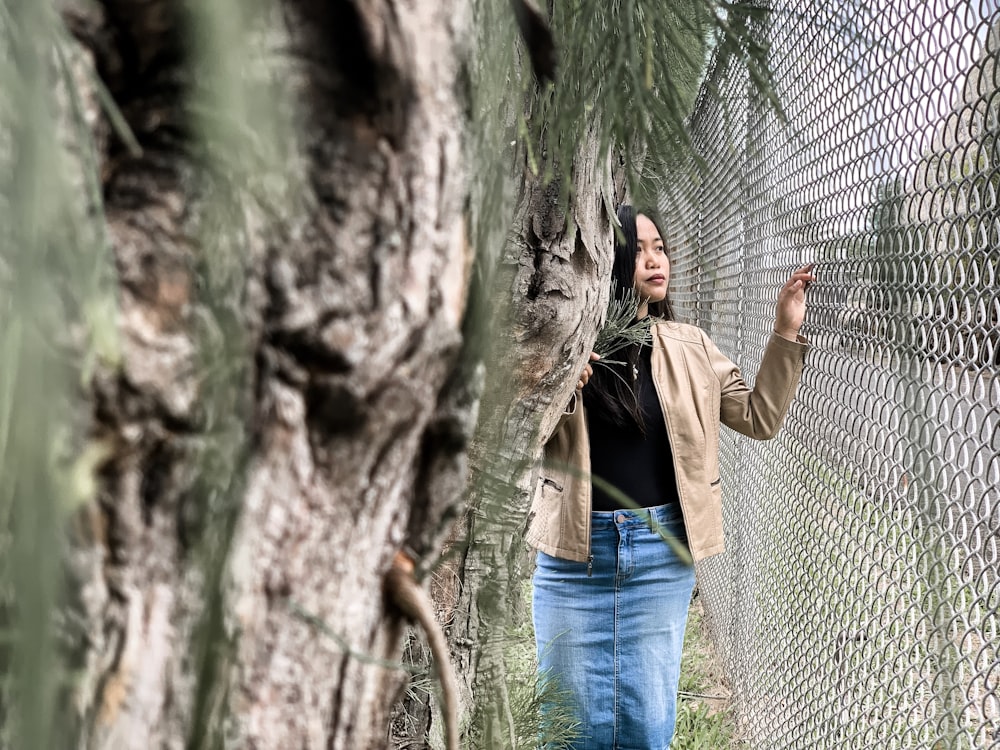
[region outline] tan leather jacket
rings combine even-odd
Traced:
[[[746,385],[738,369],[698,327],[669,321],[657,321],[653,328],[652,374],[663,411],[673,454],[678,490],[690,550],[695,561],[724,551],[719,460],[719,423],[755,439],[770,439],[779,430],[797,386],[808,346],[802,337],[795,343],[773,333],[768,343],[752,390]],[[553,556],[585,563],[590,557],[591,495],[589,441],[585,414],[579,391],[546,445],[545,458],[532,507],[532,514],[526,539],[530,545]]]

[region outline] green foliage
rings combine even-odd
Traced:
[[[551,178],[571,162],[578,145],[591,133],[596,134],[600,155],[613,147],[621,150],[631,190],[637,200],[655,202],[658,178],[664,176],[665,166],[675,162],[690,144],[686,126],[705,70],[709,49],[722,58],[735,57],[746,62],[756,86],[776,105],[763,50],[755,32],[767,12],[750,4],[692,0],[667,3],[638,0],[556,0],[551,3],[551,27],[556,39],[559,62],[556,82],[537,91],[522,134],[527,141],[530,168]]]
[[[105,448],[84,440],[79,384],[97,361],[116,362],[119,356],[111,266],[102,224],[92,219],[102,211],[96,173],[86,171],[94,162],[90,139],[50,4],[25,0],[0,6],[0,364],[0,628],[0,746],[54,748],[63,744],[66,726],[52,721],[60,692],[71,684],[53,612],[64,596],[62,577],[63,528],[76,507],[93,499],[93,472]],[[69,112],[68,121],[57,121],[55,111]],[[67,175],[87,174],[75,185]]]
[[[648,345],[651,341],[651,317],[647,316],[641,319],[636,318],[640,301],[633,289],[626,290],[620,299],[617,290],[617,285],[613,280],[605,321],[598,334],[592,350],[602,358],[594,364],[605,366],[623,363],[609,358],[618,352],[631,346],[643,344]]]

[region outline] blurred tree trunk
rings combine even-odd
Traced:
[[[268,30],[240,63],[274,59],[298,114],[284,169],[298,179],[295,198],[270,210],[231,198],[244,188],[208,173],[252,163],[256,121],[227,123],[250,144],[226,163],[211,138],[200,139],[197,120],[227,119],[227,112],[195,112],[196,91],[215,70],[210,46],[202,74],[191,63],[199,39],[207,33],[178,0],[63,1],[59,6],[97,158],[106,226],[117,270],[122,362],[100,367],[86,396],[93,414],[88,440],[102,448],[96,496],[76,511],[69,559],[71,628],[64,644],[78,672],[64,695],[76,718],[66,745],[84,748],[384,748],[389,710],[407,675],[390,664],[401,657],[403,618],[382,587],[395,552],[406,546],[418,560],[436,549],[465,484],[465,460],[478,394],[459,377],[464,344],[461,331],[472,259],[463,214],[468,188],[462,153],[466,119],[460,95],[467,18],[459,0],[437,2],[282,0]],[[142,150],[127,148],[128,139],[100,105],[96,70]],[[235,226],[214,226],[220,216],[237,216]]]

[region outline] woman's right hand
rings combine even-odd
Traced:
[[[577,389],[581,389],[586,385],[593,373],[593,369],[590,363],[599,360],[600,356],[596,352],[591,352],[589,358],[590,362],[587,363],[581,375],[577,385]]]

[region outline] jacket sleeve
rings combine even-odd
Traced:
[[[708,337],[703,334],[707,352],[720,386],[720,417],[723,424],[743,434],[756,439],[770,439],[777,433],[784,419],[800,379],[808,344],[801,335],[795,343],[774,333],[768,341],[754,385],[752,389],[745,382],[738,367],[724,355]]]

